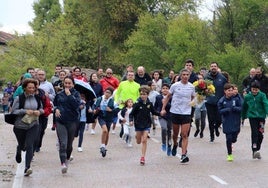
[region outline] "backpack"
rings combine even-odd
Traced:
[[[26,98],[24,93],[20,95],[19,96],[19,109],[24,108],[24,106]],[[41,106],[41,100],[39,96],[38,95],[34,95],[38,105],[37,109],[39,109]]]
[[[5,114],[4,119],[6,123],[10,124],[15,125],[16,119],[18,115],[16,114]],[[24,93],[20,95],[19,96],[19,109],[24,108],[24,106],[26,98],[24,94]],[[35,95],[34,95],[38,104],[37,110],[38,109],[41,107],[41,101],[39,96]]]

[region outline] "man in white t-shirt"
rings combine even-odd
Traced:
[[[181,129],[182,145],[182,153],[180,162],[185,163],[189,161],[189,159],[187,155],[188,137],[188,133],[190,128],[191,118],[191,112],[192,108],[190,104],[190,103],[193,99],[195,96],[195,87],[189,82],[188,82],[190,75],[190,71],[186,69],[182,69],[180,72],[180,76],[181,80],[180,81],[173,84],[170,88],[169,93],[167,96],[163,101],[163,106],[161,111],[161,115],[164,115],[166,113],[165,110],[167,103],[170,99],[172,97],[171,107],[170,109],[172,125],[173,125],[173,142],[172,155],[176,157],[178,143],[177,141],[179,133]]]

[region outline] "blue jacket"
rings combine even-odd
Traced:
[[[207,103],[206,101],[206,103],[214,105],[217,105],[217,103],[222,96],[224,96],[224,86],[226,82],[227,84],[227,79],[220,73],[215,74],[217,75],[213,75],[210,73],[208,73],[206,78],[205,79],[213,81],[213,84],[215,88],[215,95],[209,96],[206,98]]]
[[[241,121],[241,117],[242,105],[241,100],[237,97],[226,98],[224,95],[217,103],[219,112],[222,117],[222,120],[223,132],[228,134],[229,133],[236,132],[240,130]]]
[[[64,90],[60,91],[56,96],[54,100],[54,103],[55,109],[59,109],[61,114],[61,117],[56,118],[56,121],[58,121],[62,123],[69,122],[79,122],[80,115],[80,111],[79,107],[81,102],[80,93],[73,88],[71,90],[70,88],[71,95],[68,96],[66,95]]]

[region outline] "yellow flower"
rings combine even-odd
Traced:
[[[195,87],[199,85],[197,84],[200,82],[196,81],[194,82],[193,83],[193,84]]]

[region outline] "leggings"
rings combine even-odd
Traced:
[[[56,122],[57,126],[57,128],[56,130],[59,141],[59,155],[61,163],[66,163],[66,160],[70,159],[70,158],[73,148],[72,146],[73,142],[77,127],[79,122],[70,122],[66,123]]]
[[[24,150],[26,151],[25,162],[25,168],[30,168],[30,166],[33,156],[34,143],[36,140],[36,139],[38,132],[38,126],[40,125],[34,125],[34,126],[27,130],[23,129],[20,129],[15,127],[13,128],[13,132],[14,132],[18,143],[18,147],[17,147],[19,151]]]

